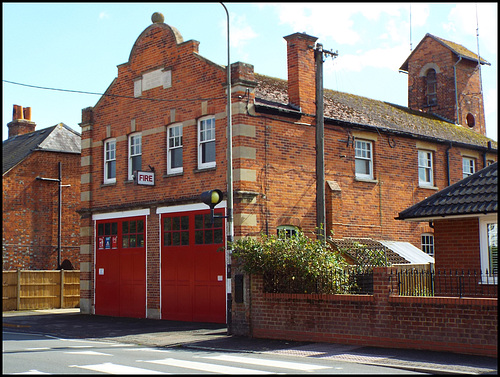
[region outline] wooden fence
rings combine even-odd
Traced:
[[[80,301],[80,270],[18,270],[16,271],[3,271],[3,311],[16,310],[42,309],[61,308],[75,308],[79,307]]]

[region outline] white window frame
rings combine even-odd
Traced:
[[[434,238],[434,234],[430,233],[423,233],[421,236],[421,250],[427,254],[433,257],[434,257],[435,249]]]
[[[281,231],[285,231],[286,233],[285,238],[290,238],[298,234],[299,228],[295,226],[289,225],[281,225],[277,227],[277,233],[278,237]]]
[[[462,158],[463,178],[465,178],[475,173],[475,159],[470,157],[464,157]]]
[[[198,169],[203,169],[212,168],[216,166],[216,161],[214,156],[214,161],[203,162],[203,149],[205,143],[214,142],[214,145],[216,140],[215,135],[215,116],[208,116],[199,119],[198,122]],[[211,122],[210,129],[202,127],[209,121]],[[215,150],[215,144],[214,147]]]
[[[141,159],[141,166],[142,164],[142,135],[139,131],[139,133],[134,133],[129,135],[128,140],[128,180],[134,180],[132,159],[140,155]],[[132,145],[132,141],[135,141],[134,145]]]
[[[181,159],[182,161],[183,141],[183,125],[178,123],[167,127],[167,174],[178,174],[183,173],[183,166],[177,167],[172,167],[172,153],[180,149],[181,151]]]
[[[103,179],[104,184],[109,184],[116,183],[116,139],[109,139],[104,142],[104,181]],[[110,178],[108,177],[109,173],[109,164],[114,162],[114,177]],[[113,149],[107,148],[112,145]]]
[[[355,172],[356,178],[361,179],[366,179],[373,180],[373,142],[365,140],[361,140],[355,139]],[[368,169],[369,173],[367,174],[363,173],[359,173],[356,168],[356,161],[368,162]],[[359,155],[358,152],[362,152]],[[357,146],[359,142],[359,147]]]
[[[418,150],[418,167],[419,187],[433,187],[434,183],[433,178],[433,152],[428,150]],[[422,180],[421,174],[422,170],[425,174],[425,178],[426,179]],[[422,159],[423,153],[425,155]],[[421,163],[425,161],[425,164]]]
[[[486,270],[491,276],[490,255],[489,243],[488,234],[488,225],[495,224],[498,232],[498,219],[497,215],[487,215],[479,219],[480,235],[480,250],[481,268],[481,272],[483,276],[483,283],[498,284],[498,277],[493,278],[485,276]],[[498,244],[497,234],[495,235],[497,246]]]

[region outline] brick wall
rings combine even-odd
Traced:
[[[49,178],[59,178],[58,161],[62,162],[63,185],[72,185],[62,188],[62,201],[61,262],[68,258],[75,269],[79,269],[79,242],[80,218],[77,212],[80,198],[80,155],[38,151],[33,153],[20,164],[7,173],[3,178],[3,220],[2,224],[3,238],[3,270],[23,269],[34,270],[49,270],[57,268],[58,218],[58,182],[52,182],[36,180],[37,176]]]
[[[374,295],[322,295],[276,294],[263,293],[263,285],[261,276],[252,276],[250,281],[246,281],[245,303],[233,303],[233,316],[232,333],[236,335],[247,335],[259,338],[323,342],[369,346],[417,349],[481,355],[493,357],[497,356],[498,329],[497,318],[497,299],[475,298],[400,297],[393,295],[394,289],[389,282],[389,268],[376,268],[374,275]]]
[[[459,58],[446,47],[431,37],[425,37],[421,44],[414,51],[408,61],[408,106],[415,110],[430,111],[424,107],[426,103],[426,79],[423,75],[428,68],[434,68],[436,72],[438,105],[431,108],[433,112],[467,127],[466,117],[469,112],[475,116],[475,125],[472,129],[482,135],[486,135],[483,99],[475,94],[480,92],[480,74],[477,68],[477,62],[465,59],[461,60],[456,66],[456,85],[459,93],[458,100],[459,113],[457,118],[457,111],[455,91],[455,72],[454,67]],[[429,62],[435,66],[428,66]]]

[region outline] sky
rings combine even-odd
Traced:
[[[427,33],[461,44],[490,63],[481,69],[485,107],[487,136],[497,141],[497,66],[498,3],[305,3],[224,3],[230,15],[230,61],[252,64],[256,73],[287,80],[286,43],[283,37],[300,31],[318,38],[324,49],[338,52],[336,59],[328,58],[324,64],[324,88],[363,96],[407,107],[407,75],[398,70],[412,51]],[[151,23],[151,15],[157,11],[164,15],[165,23],[176,28],[185,40],[199,40],[199,53],[213,62],[225,66],[227,62],[227,14],[220,3],[97,3],[8,3],[2,3],[3,69],[2,76],[3,116],[2,141],[8,137],[7,123],[12,121],[13,104],[31,108],[32,119],[37,125],[37,130],[63,123],[80,133],[81,110],[96,104],[101,96],[76,92],[104,93],[118,73],[117,66],[127,62],[136,39]]]

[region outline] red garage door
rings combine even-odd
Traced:
[[[162,319],[185,321],[226,323],[226,287],[224,239],[225,235],[223,219],[216,219],[212,222],[210,211],[198,211],[166,214],[162,215],[162,225],[161,272]],[[218,210],[215,214],[223,214],[222,210]]]
[[[96,279],[95,296],[95,314],[104,315],[125,317],[146,318],[146,275],[145,228],[145,216],[140,217],[117,219],[97,221],[96,269],[95,274]]]

